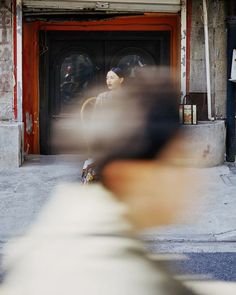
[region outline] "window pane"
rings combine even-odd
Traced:
[[[94,74],[94,67],[92,62],[90,58],[85,54],[73,54],[65,58],[61,66],[60,79],[60,108],[61,112],[66,112],[68,106],[80,105],[86,95],[86,91],[87,91],[92,81]]]

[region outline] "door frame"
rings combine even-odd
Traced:
[[[139,16],[118,16],[107,20],[59,22],[43,22],[39,21],[23,23],[23,120],[25,124],[24,141],[24,149],[26,153],[38,154],[40,153],[39,136],[39,130],[40,126],[39,122],[40,102],[39,80],[40,78],[39,68],[40,56],[41,53],[39,47],[39,31],[65,31],[170,31],[170,65],[172,69],[172,75],[174,80],[180,89],[178,79],[180,76],[180,27],[181,19],[179,14],[146,13],[146,14]],[[47,50],[46,44],[43,50]]]

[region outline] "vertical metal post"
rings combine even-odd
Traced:
[[[16,78],[16,82],[17,88],[16,87],[17,99],[17,121],[22,123],[23,119],[23,112],[22,107],[23,109],[22,100],[22,78],[23,80],[22,71],[22,0],[16,0],[16,26],[17,31],[16,42],[16,53],[17,59],[16,57],[17,64],[15,65],[17,68]]]
[[[187,0],[183,0],[181,6],[181,89],[182,101],[186,93],[186,57],[187,39],[187,6]]]
[[[235,161],[236,148],[235,127],[235,109],[236,111],[235,102],[235,83],[229,81],[231,75],[231,71],[232,55],[233,51],[236,47],[236,4],[234,0],[230,0],[228,3],[227,31],[227,76],[228,80],[227,85],[227,111],[226,128],[227,132],[226,137],[226,161],[231,162]]]
[[[210,63],[209,44],[208,23],[208,16],[207,9],[206,0],[203,0],[203,11],[204,27],[205,45],[205,53],[206,69],[206,73],[207,91],[207,97],[208,115],[208,119],[211,120],[212,120],[212,107],[211,102],[212,104],[211,97],[211,88],[210,69]]]

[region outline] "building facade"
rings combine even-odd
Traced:
[[[136,66],[151,65],[160,65],[171,66],[173,78],[180,89],[180,102],[187,93],[193,103],[197,104],[199,121],[227,120],[227,86],[228,80],[227,63],[232,52],[227,52],[227,8],[225,0],[196,0],[182,1],[178,0],[98,1],[79,1],[63,0],[59,1],[41,0],[1,0],[0,16],[0,162],[2,166],[19,166],[25,154],[48,154],[53,153],[50,146],[51,132],[50,123],[66,113],[67,106],[74,103],[80,105],[86,97],[94,95],[89,89],[100,87],[109,68],[118,65],[126,71],[127,77],[132,78]],[[230,122],[231,157],[235,152],[235,129]],[[207,66],[207,51],[209,55],[209,70]],[[221,148],[217,153],[223,153]],[[206,39],[206,32],[210,35]],[[208,52],[206,44],[210,46]]]

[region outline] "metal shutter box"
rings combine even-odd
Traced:
[[[165,12],[176,13],[180,11],[181,7],[181,0],[129,0],[123,0],[115,1],[117,0],[102,1],[104,0],[98,1],[88,0],[84,1],[68,0],[60,0],[56,1],[48,0],[23,0],[23,9],[24,13],[29,15],[52,14],[60,14],[88,12],[96,12],[96,11],[112,13],[120,12]]]

